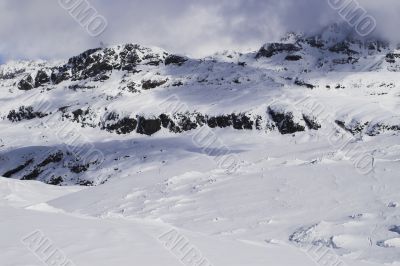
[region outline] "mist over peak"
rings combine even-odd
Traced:
[[[202,57],[224,49],[243,51],[257,50],[266,41],[277,41],[287,32],[303,33],[307,36],[317,36],[336,23],[344,34],[343,38],[356,34],[355,28],[346,21],[346,10],[334,9],[332,3],[343,2],[355,10],[348,10],[347,17],[360,14],[376,20],[373,32],[364,38],[381,38],[396,43],[400,41],[400,34],[396,28],[400,21],[397,12],[400,7],[400,2],[393,0],[374,1],[370,0],[345,0],[341,1],[325,0],[286,0],[282,1],[264,0],[222,0],[217,2],[209,0],[199,1],[190,0],[184,2],[176,0],[163,1],[159,0],[139,1],[120,0],[117,4],[104,0],[93,0],[88,2],[96,13],[107,21],[105,31],[93,38],[76,19],[85,14],[66,10],[56,1],[47,0],[38,2],[25,0],[17,1],[5,0],[0,3],[1,16],[0,35],[3,41],[0,47],[0,55],[6,61],[12,59],[58,59],[70,57],[83,50],[98,46],[101,42],[109,44],[132,43],[162,47],[170,51],[197,57]]]

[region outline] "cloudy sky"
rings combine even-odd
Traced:
[[[62,59],[67,58],[89,48],[96,47],[102,42],[108,45],[129,42],[138,43],[151,46],[160,46],[169,51],[196,56],[201,56],[225,49],[254,50],[267,41],[279,39],[285,31],[294,31],[315,32],[333,22],[342,20],[338,13],[329,6],[328,1],[343,1],[341,0],[87,0],[95,9],[98,15],[104,16],[108,24],[106,30],[97,37],[90,36],[85,28],[78,23],[64,7],[67,3],[86,1],[86,0],[0,0],[0,61],[14,59]],[[400,40],[397,26],[400,22],[398,12],[400,8],[400,0],[358,0],[358,3],[377,19],[377,34]]]

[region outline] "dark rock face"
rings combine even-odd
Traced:
[[[136,130],[137,124],[137,120],[132,118],[126,117],[119,119],[119,115],[113,112],[109,114],[108,114],[106,118],[102,123],[101,130],[106,130],[110,132],[115,132],[118,134],[127,134],[132,132]]]
[[[109,79],[110,73],[113,70],[120,70],[124,71],[135,72],[138,65],[140,64],[157,66],[163,62],[164,58],[167,54],[161,55],[155,54],[149,49],[133,44],[127,44],[119,48],[122,50],[111,48],[99,49],[92,49],[70,59],[65,67],[71,70],[72,76],[72,80],[84,80],[92,77],[94,81],[103,81]]]
[[[329,51],[337,53],[340,53],[350,55],[359,54],[355,51],[350,49],[350,45],[349,43],[344,41],[345,42],[342,42],[338,43],[333,46],[329,48]]]
[[[322,127],[320,123],[319,123],[315,117],[313,117],[306,115],[303,114],[303,118],[308,128],[312,130],[318,130]]]
[[[12,79],[16,78],[19,74],[21,74],[25,72],[25,69],[22,69],[18,70],[13,71],[15,72],[10,72],[6,73],[0,72],[0,80],[5,80]]]
[[[382,50],[387,49],[389,48],[390,44],[389,42],[380,40],[374,40],[370,41],[367,41],[366,45],[370,51],[373,51],[382,52]]]
[[[224,128],[229,127],[233,125],[232,116],[230,115],[220,115],[222,116],[213,117],[209,117],[207,120],[207,125],[211,128],[217,128],[215,127]]]
[[[69,167],[69,168],[71,172],[77,174],[82,173],[88,171],[88,170],[90,166],[91,165],[83,165],[79,164],[75,164]]]
[[[346,58],[337,59],[333,59],[332,62],[335,64],[354,64],[358,62],[359,60],[359,58],[355,58],[355,57],[350,56]]]
[[[42,118],[47,116],[48,114],[43,113],[39,112],[35,112],[32,107],[28,106],[30,107],[21,106],[18,110],[19,111],[13,110],[11,110],[7,116],[7,119],[11,121],[12,122],[19,122],[25,120],[31,120],[35,118]]]
[[[394,232],[395,233],[400,234],[400,226],[394,225],[396,226],[392,226],[389,230],[390,232]]]
[[[239,130],[245,129],[247,130],[251,130],[253,129],[254,121],[252,121],[250,117],[249,117],[244,114],[240,114],[238,115],[232,114],[232,120],[233,128]]]
[[[177,124],[181,132],[182,131],[189,131],[195,129],[199,126],[198,121],[200,119],[201,121],[201,118],[198,119],[192,119],[192,115],[191,115],[188,113],[184,114],[177,114],[174,116],[174,120],[177,121]]]
[[[165,60],[165,65],[169,65],[172,64],[180,66],[184,64],[187,60],[186,58],[181,56],[175,55],[169,55]]]
[[[400,131],[400,125],[387,125],[383,123],[378,123],[369,128],[368,131],[365,133],[369,136],[376,136],[381,134],[382,133],[387,131],[398,132]]]
[[[73,116],[73,121],[78,122],[81,120],[81,121],[85,121],[85,116],[89,114],[89,109],[86,110],[78,109],[72,112]]]
[[[305,87],[309,89],[314,89],[315,87],[314,85],[310,84],[298,79],[296,79],[294,83],[295,83],[295,85],[301,86]]]
[[[161,114],[159,117],[159,118],[161,122],[162,127],[167,129],[171,132],[175,133],[179,133],[183,132],[181,130],[169,116],[165,114]]]
[[[389,63],[396,63],[396,59],[400,59],[400,54],[396,53],[390,53],[386,55],[386,61]]]
[[[140,58],[137,52],[137,49],[139,49],[139,45],[130,44],[126,44],[123,49],[120,53],[119,55],[121,59],[121,70],[132,71],[136,68],[137,64],[141,62]]]
[[[142,81],[142,88],[145,90],[153,89],[160,86],[164,85],[168,80],[163,80],[159,81],[155,80],[145,80],[147,81]]]
[[[285,60],[288,61],[298,61],[302,59],[302,56],[298,55],[290,55],[286,56]]]
[[[39,87],[45,84],[50,82],[50,78],[44,70],[39,70],[35,78],[35,88]]]
[[[33,79],[31,75],[29,75],[22,79],[20,80],[17,86],[19,90],[23,90],[26,91],[30,90],[34,88]]]
[[[107,48],[102,50],[102,53],[96,53],[102,49],[98,48],[89,50],[75,57],[73,57],[68,61],[68,65],[71,69],[72,76],[72,80],[82,80],[90,78],[95,78],[96,82],[97,81],[108,79],[107,72],[116,69],[120,69],[120,64],[117,63],[118,57],[117,53],[112,49]]]
[[[272,119],[275,123],[278,129],[281,134],[293,134],[293,133],[305,131],[305,127],[301,125],[300,125],[294,121],[294,117],[292,113],[290,112],[282,112],[274,110],[270,108],[269,107],[268,112]]]
[[[322,48],[326,45],[324,43],[321,39],[315,38],[309,38],[305,40],[306,42],[307,43],[312,47],[321,49]]]
[[[1,176],[8,178],[9,178],[15,174],[16,174],[24,169],[28,166],[33,163],[33,159],[29,159],[31,160],[28,160],[23,164],[13,169],[8,171]]]
[[[157,118],[151,119],[147,119],[143,117],[139,116],[138,119],[137,133],[146,135],[150,136],[161,130],[161,119]]]
[[[57,85],[58,84],[71,78],[68,68],[64,66],[65,67],[60,67],[52,69],[52,72],[50,76],[51,82]]]
[[[47,184],[56,186],[61,185],[64,181],[62,177],[60,176],[56,177],[52,177],[47,183]]]
[[[58,163],[62,161],[64,157],[64,155],[62,151],[58,151],[54,153],[49,155],[47,158],[37,165],[34,168],[31,172],[26,175],[25,174],[22,178],[22,180],[36,180],[44,171],[46,166],[52,163]]]
[[[344,130],[354,135],[361,133],[369,124],[368,122],[363,124],[359,122],[355,121],[350,125],[347,125],[344,121],[336,120],[335,123]]]
[[[301,50],[301,48],[294,44],[286,43],[272,43],[262,47],[258,52],[256,56],[257,59],[262,57],[266,57],[268,58],[273,56],[274,55],[284,52],[292,53],[293,52],[297,52]]]

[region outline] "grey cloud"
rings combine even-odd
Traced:
[[[2,58],[9,59],[66,58],[89,48],[98,46],[101,41],[107,44],[131,42],[162,47],[173,52],[201,56],[225,49],[254,50],[267,41],[279,38],[287,31],[302,31],[308,33],[314,33],[333,22],[341,22],[340,18],[336,11],[329,7],[326,0],[185,0],[88,0],[108,21],[108,28],[103,34],[95,38],[89,36],[81,26],[59,5],[57,0],[3,0],[0,4],[0,53]],[[400,37],[396,29],[400,21],[397,14],[400,4],[398,0],[357,0],[365,9],[377,19],[376,35],[398,41]]]

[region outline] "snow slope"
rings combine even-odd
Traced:
[[[11,189],[7,192],[17,197],[26,197],[36,203],[32,206],[17,206],[9,205],[2,199],[0,203],[0,217],[8,217],[1,219],[0,231],[2,236],[0,243],[1,251],[0,260],[4,266],[27,265],[42,265],[41,259],[51,254],[50,250],[59,250],[72,265],[130,265],[134,264],[147,265],[169,265],[173,266],[182,265],[192,265],[181,261],[181,252],[168,249],[160,236],[172,230],[176,230],[189,241],[190,245],[199,250],[209,264],[203,265],[249,265],[254,266],[270,264],[277,265],[313,265],[315,256],[310,255],[295,247],[279,242],[268,243],[247,241],[239,239],[235,240],[222,235],[209,235],[187,230],[176,228],[158,219],[132,219],[120,217],[90,217],[67,212],[60,212],[50,207],[46,201],[39,203],[43,198],[34,194],[51,193],[53,197],[57,197],[55,193],[56,188],[31,182],[21,184],[21,181],[5,181],[1,179],[2,183],[6,182],[11,186],[16,187],[22,185],[29,189],[30,193],[23,193],[17,189]],[[39,230],[44,237],[51,241],[51,248],[47,251],[40,247],[36,253],[29,250],[25,239]],[[348,265],[380,265],[378,264],[358,262],[343,257],[342,262]],[[61,197],[65,192],[58,191]],[[1,192],[1,199],[6,194]],[[70,197],[76,192],[71,191]]]

